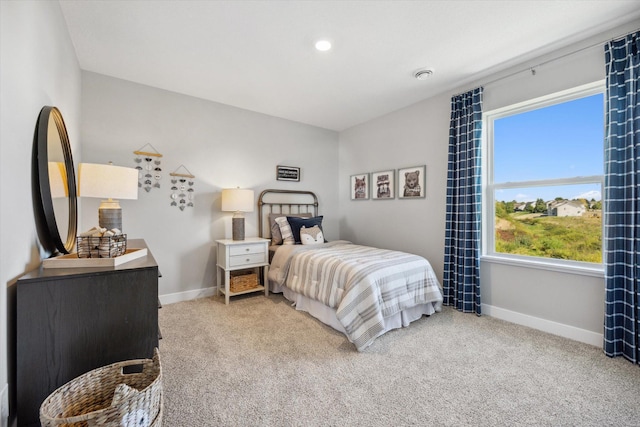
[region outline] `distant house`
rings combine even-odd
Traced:
[[[567,202],[567,200],[562,199],[560,200],[554,200],[546,202],[547,210],[547,215],[551,216],[555,214],[553,214],[553,210],[559,206],[559,205]]]
[[[582,216],[586,212],[586,208],[581,202],[577,201],[573,201],[561,200],[562,201],[553,202],[548,205],[548,210],[547,212],[549,216],[558,216],[562,217],[571,216]]]

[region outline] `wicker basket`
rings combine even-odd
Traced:
[[[231,292],[240,292],[255,288],[259,285],[258,281],[258,277],[256,273],[252,271],[239,271],[235,272],[232,272],[230,278],[230,288]]]
[[[127,247],[127,234],[122,234],[114,236],[92,237],[94,236],[84,237],[79,236],[76,238],[77,244],[77,254],[79,258],[113,258],[125,254]]]
[[[40,420],[43,427],[59,426],[79,427],[105,426],[110,427],[131,426],[160,427],[162,423],[163,404],[162,387],[162,372],[159,353],[156,347],[153,359],[144,359],[124,361],[93,370],[78,377],[54,391],[40,406]],[[122,368],[142,365],[142,372],[125,374]]]

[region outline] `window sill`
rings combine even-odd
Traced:
[[[513,256],[495,255],[484,255],[480,257],[480,262],[485,262],[508,265],[519,267],[538,269],[563,273],[581,275],[602,278],[604,279],[604,267],[601,265],[584,263],[564,264],[549,262],[542,260]]]

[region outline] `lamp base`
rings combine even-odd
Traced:
[[[245,240],[244,221],[244,217],[236,217],[232,218],[232,240]]]
[[[108,230],[114,229],[115,228],[122,231],[122,210],[120,206],[118,201],[108,200],[110,201],[102,201],[98,211],[99,217],[99,226]]]

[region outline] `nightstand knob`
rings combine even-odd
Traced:
[[[246,259],[246,262],[249,262],[250,260],[251,259]]]
[[[251,250],[248,248],[244,249],[248,252]]]

